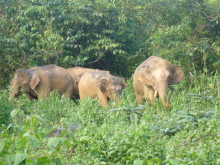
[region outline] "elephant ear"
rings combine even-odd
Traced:
[[[182,68],[183,67],[177,66],[172,66],[172,79],[169,85],[173,85],[178,83],[182,81],[184,78],[184,74]]]
[[[37,73],[33,73],[30,81],[30,86],[33,91],[39,83],[40,81],[39,75]]]
[[[107,80],[106,79],[102,79],[97,82],[97,87],[102,91],[100,92],[104,93],[106,92]]]
[[[121,78],[121,82],[122,86],[123,89],[127,87],[128,86],[124,78]]]

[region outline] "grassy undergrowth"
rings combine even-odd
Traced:
[[[8,91],[1,91],[0,98],[0,133],[0,165],[19,164],[37,165],[38,164],[86,164],[132,164],[136,165],[165,164],[174,165],[183,164],[220,164],[220,109],[216,77],[204,77],[194,80],[193,86],[187,86],[184,82],[178,85],[174,86],[174,90],[168,92],[169,97],[173,106],[171,109],[164,109],[159,100],[155,106],[151,106],[144,104],[136,107],[131,80],[128,81],[129,85],[123,92],[122,100],[119,105],[115,105],[112,101],[108,107],[102,107],[96,101],[89,98],[81,102],[77,101],[75,102],[64,97],[60,97],[54,91],[48,99],[39,101],[29,101],[25,95],[15,100],[13,104],[7,100],[8,96]],[[55,128],[59,128],[63,130],[60,136],[54,137],[47,137]],[[70,125],[74,125],[74,129],[70,129]]]

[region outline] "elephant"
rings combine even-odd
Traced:
[[[25,93],[29,95],[30,100],[35,99],[43,99],[49,96],[50,92],[54,90],[57,90],[59,94],[65,94],[66,97],[71,98],[75,83],[74,81],[65,68],[57,66],[53,64],[49,64],[51,65],[39,66],[41,67],[35,67],[28,69],[21,68],[16,70],[14,77],[11,82],[11,88],[12,92],[9,97],[9,100],[13,98],[18,96],[21,92],[22,89],[24,93]]]
[[[154,56],[150,56],[150,57],[138,66],[135,71],[133,77],[133,85],[137,104],[139,104],[144,100],[142,99],[146,99],[152,104],[154,104],[155,99],[158,95],[162,102],[163,106],[167,108],[172,107],[172,106],[168,101],[166,94],[169,85],[173,85],[178,83],[182,81],[184,78],[184,74],[182,68],[179,66],[175,66],[170,63],[170,62],[159,57]]]
[[[87,72],[82,76],[79,82],[79,90],[80,100],[82,100],[87,96],[93,98],[98,97],[99,101],[102,105],[106,106],[108,105],[108,101],[109,99],[113,99],[117,104],[119,100],[119,96],[120,96],[122,91],[127,85],[124,78],[115,76],[112,75],[107,72],[98,70],[92,70],[94,71]]]
[[[73,98],[78,99],[79,99],[79,91],[78,87],[79,81],[83,75],[87,72],[94,71],[102,71],[108,73],[106,74],[110,74],[109,71],[107,71],[95,69],[80,67],[76,66],[78,67],[75,67],[66,69],[71,76],[72,78],[75,82],[75,87],[73,91]]]

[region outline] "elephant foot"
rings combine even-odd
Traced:
[[[172,108],[172,105],[169,103],[163,103],[163,106],[166,108]]]
[[[154,106],[155,104],[155,100],[148,100],[149,105],[150,105]]]

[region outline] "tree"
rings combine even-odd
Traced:
[[[154,55],[167,59],[174,63],[182,65],[186,72],[194,70],[207,73],[215,72],[219,68],[220,50],[219,32],[220,26],[219,22],[220,18],[220,4],[215,0],[175,0],[177,1],[169,0],[164,1],[158,0],[151,1],[133,0],[123,0],[121,1],[109,0],[25,0],[21,1],[13,0],[2,0],[0,8],[0,66],[0,87],[5,87],[16,68],[26,67],[25,68],[53,63],[65,67],[72,67],[77,65],[108,70],[114,74],[126,77],[130,77],[137,66],[149,56]]]

